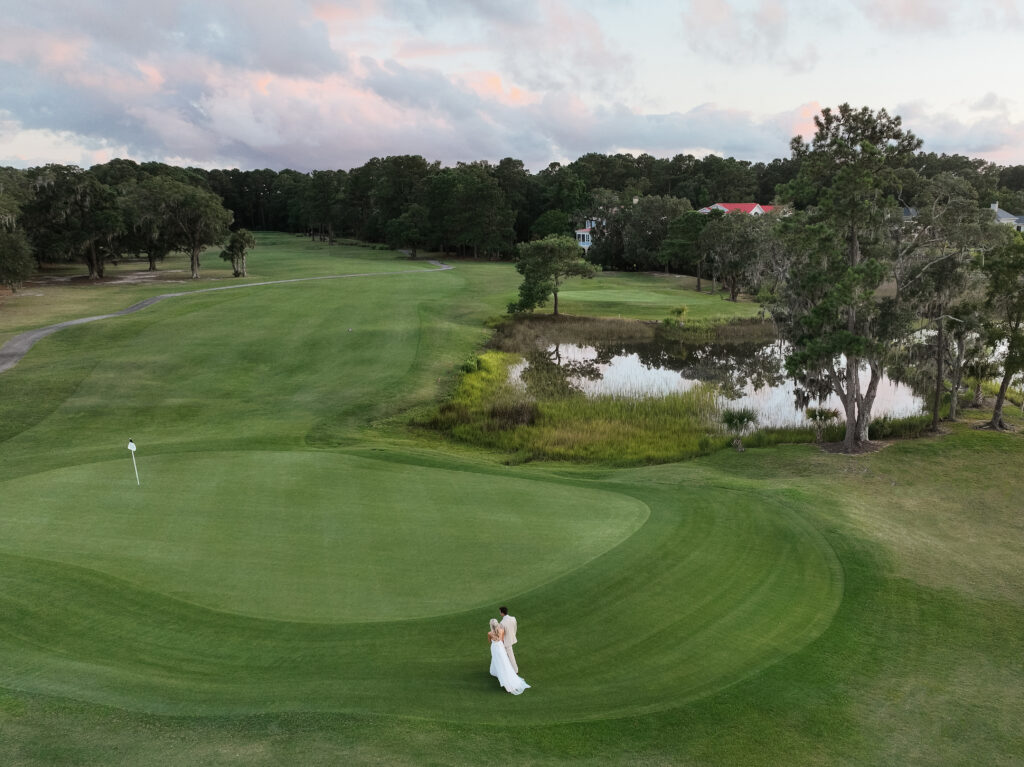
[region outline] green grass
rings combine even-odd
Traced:
[[[685,320],[718,320],[753,317],[759,313],[758,305],[750,301],[731,302],[727,300],[727,294],[720,293],[712,294],[695,290],[695,279],[686,276],[645,273],[603,272],[590,279],[568,281],[559,294],[559,311],[568,315],[623,317],[650,320],[660,320],[668,317],[673,309],[683,306],[687,308]]]
[[[65,330],[46,339],[0,380],[0,759],[3,765],[479,764],[503,757],[529,764],[1017,764],[1023,760],[1024,538],[1019,508],[1024,437],[956,426],[946,436],[900,442],[869,456],[828,455],[806,445],[722,452],[685,463],[619,469],[558,463],[503,466],[498,457],[408,431],[410,417],[423,418],[488,336],[482,324],[514,295],[517,277],[508,265],[460,263],[454,271],[291,284],[170,299],[137,314]],[[487,671],[486,620],[504,602],[521,621],[517,658],[531,689],[519,698],[500,693]],[[408,265],[388,253],[337,250],[322,273],[351,257],[353,273]],[[317,254],[287,255],[290,242],[255,250],[250,267],[254,275],[292,256],[313,276]],[[142,487],[136,487],[125,442],[136,438]]]
[[[159,264],[156,272],[148,272],[148,260],[129,260],[107,265],[103,282],[91,284],[81,263],[49,265],[14,294],[0,291],[0,345],[18,332],[75,318],[100,315],[119,310],[155,295],[272,280],[303,278],[337,274],[431,268],[427,262],[409,260],[395,252],[381,253],[365,247],[331,247],[304,237],[271,233],[257,233],[257,248],[250,252],[247,278],[232,278],[229,264],[218,257],[219,249],[209,249],[202,256],[201,280],[190,280],[188,255],[173,254]]]
[[[1011,406],[1016,406],[1020,408],[1024,408],[1024,393],[1021,389],[1010,386],[1006,391],[1004,407],[1008,409]],[[982,390],[985,396],[993,399],[997,396],[1001,381],[987,381],[982,383]]]

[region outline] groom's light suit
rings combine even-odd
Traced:
[[[501,619],[500,624],[504,630],[504,635],[503,644],[509,658],[513,670],[518,674],[518,666],[514,654],[513,647],[517,642],[517,619],[510,615],[506,615]]]

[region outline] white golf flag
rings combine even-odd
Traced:
[[[133,463],[133,467],[137,481],[137,485],[140,485],[136,461],[135,458],[136,446],[133,440],[130,438],[127,446],[131,453]]]

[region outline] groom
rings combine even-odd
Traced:
[[[513,647],[517,642],[517,621],[515,617],[508,615],[508,610],[506,606],[500,606],[499,611],[502,616],[500,624],[504,630],[504,635],[503,644],[514,672],[518,674],[518,666],[514,654]]]

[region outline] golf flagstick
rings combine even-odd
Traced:
[[[137,483],[140,486],[139,478],[135,456],[136,446],[132,439],[129,439],[128,448],[131,452],[132,459],[136,477]]]

